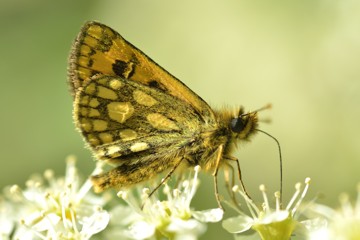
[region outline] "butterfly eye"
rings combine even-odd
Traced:
[[[233,118],[230,123],[230,127],[232,131],[236,133],[240,133],[245,127],[246,123],[241,117],[236,117],[238,118]]]

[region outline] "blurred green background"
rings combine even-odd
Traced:
[[[329,1],[321,0],[306,0],[298,1],[280,0],[218,1],[114,0],[47,1],[43,0],[0,0],[0,51],[1,95],[0,150],[1,154],[0,187],[16,183],[22,186],[31,174],[53,168],[59,176],[64,173],[65,157],[71,153],[79,157],[78,165],[85,176],[90,173],[94,165],[90,152],[85,148],[79,133],[75,130],[72,118],[72,102],[66,82],[67,60],[72,42],[84,22],[88,20],[97,20],[114,28],[128,40],[185,83],[214,107],[242,105],[253,110],[269,103],[273,104],[273,110],[261,112],[261,119],[272,118],[272,124],[261,123],[261,128],[276,137],[281,143],[284,159],[284,201],[288,200],[293,191],[295,183],[311,176],[312,183],[308,197],[309,201],[321,192],[324,197],[319,201],[336,207],[339,193],[348,192],[354,196],[356,183],[360,180],[360,106],[360,2],[356,0]],[[255,199],[259,199],[258,184],[267,184],[270,193],[279,189],[278,153],[276,143],[263,134],[258,134],[251,143],[242,145],[235,154],[240,160],[247,189]],[[204,176],[194,204],[197,209],[216,207],[211,176]],[[217,239],[230,236],[215,223],[202,239]]]

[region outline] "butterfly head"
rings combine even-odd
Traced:
[[[238,112],[237,116],[233,117],[231,120],[229,124],[230,129],[233,134],[235,138],[241,139],[245,139],[249,137],[253,132],[254,134],[258,122],[257,111],[245,113],[244,112],[243,108],[240,108],[239,112]]]

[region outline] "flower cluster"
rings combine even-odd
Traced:
[[[152,240],[169,239],[178,240],[182,239],[189,240],[196,240],[206,231],[207,223],[221,221],[224,213],[222,209],[218,208],[196,211],[190,205],[199,184],[198,175],[201,167],[196,166],[193,171],[188,171],[174,188],[165,182],[158,191],[152,192],[147,188],[136,186],[128,190],[118,192],[118,198],[114,197],[107,193],[96,195],[91,191],[92,185],[89,180],[82,182],[77,171],[74,157],[68,157],[67,162],[65,177],[55,177],[54,171],[48,170],[41,176],[36,174],[26,182],[26,187],[22,188],[17,185],[6,188],[0,199],[0,239],[72,239],[77,240],[98,239],[115,239],[134,240],[141,239]],[[295,193],[286,206],[281,201],[281,196],[279,192],[275,192],[275,206],[272,208],[264,185],[259,186],[263,197],[262,203],[256,203],[237,186],[233,186],[234,193],[241,196],[247,207],[247,215],[237,202],[232,205],[238,212],[237,216],[225,220],[221,223],[227,231],[234,234],[235,240],[246,239],[278,240],[299,239],[306,239],[313,240],[317,239],[334,240],[360,239],[360,183],[358,187],[358,196],[354,205],[350,201],[348,195],[344,194],[340,197],[341,206],[340,210],[335,210],[329,207],[311,202],[304,205],[304,199],[309,187],[310,179],[306,178],[304,187],[299,183],[295,185]],[[100,173],[102,166],[98,165],[92,174]]]
[[[29,179],[26,184],[26,189],[22,189],[17,185],[11,186],[5,190],[5,195],[0,204],[0,232],[2,239],[88,239],[95,234],[103,230],[109,222],[110,216],[102,207],[106,204],[107,200],[103,197],[96,196],[89,191],[91,188],[91,183],[87,180],[82,186],[75,164],[74,156],[67,159],[67,164],[65,177],[61,178],[55,178],[53,170],[46,170],[42,177],[36,175]]]
[[[251,215],[246,215],[243,211],[239,211],[239,215],[235,217],[224,220],[222,224],[225,229],[233,234],[236,240],[246,239],[279,240],[297,239],[300,240],[345,240],[360,239],[360,183],[358,186],[358,197],[353,207],[347,194],[340,195],[341,208],[336,210],[324,205],[318,204],[312,201],[306,204],[303,203],[306,194],[309,187],[310,179],[306,178],[303,190],[300,183],[295,184],[295,193],[285,208],[282,208],[281,197],[279,192],[275,192],[275,207],[271,209],[264,185],[259,186],[263,196],[262,208],[260,208],[242,191],[236,185],[233,189],[233,191],[240,194],[245,201]]]
[[[321,229],[319,228],[315,231],[311,232],[309,239],[313,240],[317,239],[334,240],[351,240],[360,239],[360,182],[357,187],[357,199],[353,205],[350,200],[349,195],[344,193],[340,195],[339,199],[340,201],[340,208],[336,210],[324,205],[312,203],[307,209],[307,213],[313,215],[318,215],[322,222],[326,222]]]
[[[253,239],[258,239],[259,235],[263,240],[268,239],[282,239],[287,240],[299,230],[301,235],[303,235],[302,230],[301,223],[298,219],[297,211],[303,200],[309,187],[310,180],[308,177],[305,181],[305,187],[302,191],[300,182],[295,187],[295,193],[285,208],[282,208],[281,197],[279,192],[274,193],[276,201],[275,208],[270,208],[269,199],[266,193],[266,190],[264,185],[259,186],[263,196],[263,203],[260,209],[244,192],[240,190],[238,186],[233,186],[233,191],[240,194],[245,201],[251,216],[249,216],[239,210],[239,216],[227,219],[223,221],[223,227],[231,233],[242,234],[246,233],[247,231],[256,230],[251,233],[250,234]],[[249,235],[237,235],[237,239],[249,239]]]
[[[198,186],[198,174],[200,170],[198,166],[183,180],[178,183],[178,187],[172,189],[169,185],[165,183],[161,194],[157,191],[150,197],[148,188],[135,187],[131,190],[118,192],[118,196],[125,201],[126,205],[108,195],[95,195],[91,191],[92,184],[88,179],[82,184],[75,165],[76,160],[72,157],[68,157],[65,177],[56,178],[53,171],[48,170],[41,176],[35,175],[27,181],[25,190],[16,185],[12,186],[4,191],[4,195],[0,200],[0,239],[78,239],[82,240],[91,239],[184,239],[192,240],[198,238],[206,229],[206,222],[216,222],[222,220],[223,211],[219,208],[202,211],[194,211],[190,206],[191,201],[194,196]],[[99,163],[93,174],[100,173],[102,167]],[[161,201],[159,195],[165,195]]]
[[[207,230],[205,223],[210,222],[217,222],[221,220],[224,212],[219,208],[202,211],[193,211],[190,206],[191,201],[195,194],[198,184],[198,175],[200,167],[196,166],[193,172],[190,172],[188,178],[180,182],[177,188],[171,189],[169,185],[165,183],[163,190],[164,200],[160,200],[160,193],[156,192],[149,197],[150,190],[146,188],[141,189],[138,187],[131,191],[120,191],[117,195],[126,202],[128,206],[118,205],[111,211],[114,221],[110,221],[109,230],[104,232],[106,239],[182,239],[190,240],[195,239]]]

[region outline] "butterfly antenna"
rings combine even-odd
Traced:
[[[251,115],[249,114],[257,113],[257,112],[269,109],[273,108],[272,107],[272,103],[271,105],[270,103],[256,110],[241,114],[239,114],[239,118],[241,116]]]
[[[254,129],[268,136],[273,139],[276,143],[278,147],[279,156],[280,164],[280,203],[282,203],[282,196],[283,180],[283,167],[282,158],[281,147],[279,142],[275,137],[268,133],[264,131],[259,129]]]

